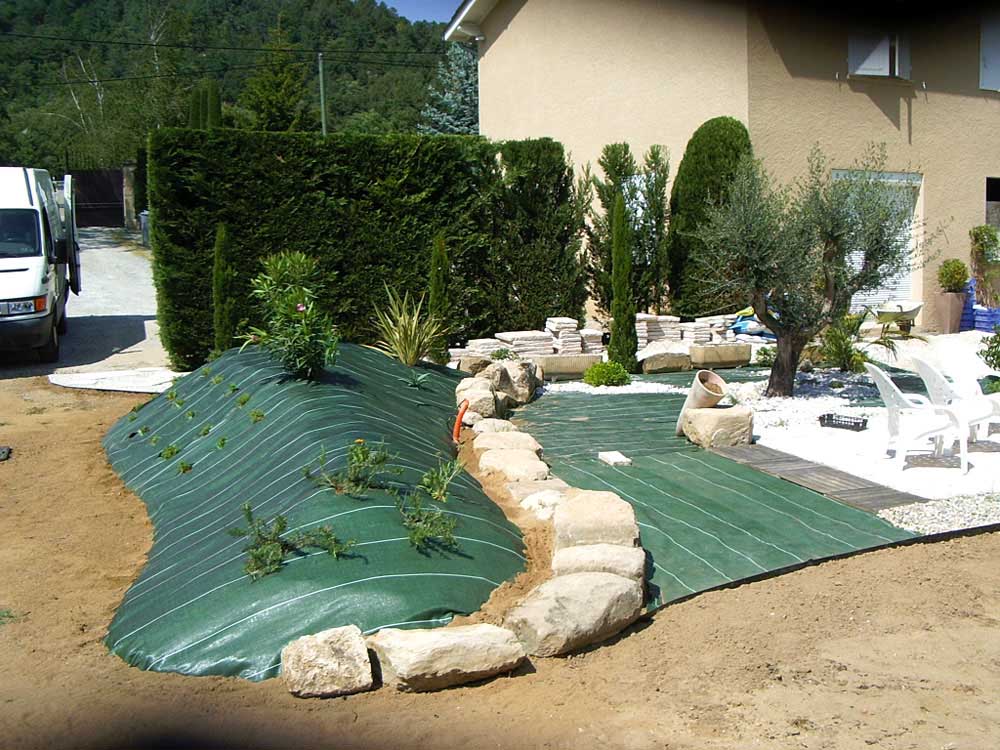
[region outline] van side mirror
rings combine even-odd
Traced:
[[[55,262],[59,264],[64,264],[68,262],[68,248],[67,241],[64,237],[63,239],[56,239],[54,243],[54,250]]]

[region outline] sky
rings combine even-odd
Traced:
[[[445,22],[450,20],[453,13],[461,3],[461,0],[383,0],[387,5],[396,9],[399,14],[413,21],[424,20]]]

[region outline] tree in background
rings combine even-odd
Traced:
[[[191,92],[188,123],[188,127],[198,129],[209,129],[221,127],[222,111],[220,94],[218,82],[213,79],[204,79],[196,84]]]
[[[834,179],[822,154],[816,148],[809,157],[807,174],[792,189],[776,186],[758,161],[745,153],[734,170],[726,202],[708,207],[695,237],[700,243],[695,265],[687,272],[712,295],[724,295],[740,304],[751,303],[760,320],[777,335],[777,351],[767,390],[767,396],[791,396],[801,352],[816,335],[848,314],[853,295],[880,288],[887,280],[909,270],[917,257],[928,257],[927,248],[937,232],[928,235],[923,249],[910,244],[915,194],[881,179],[877,174],[886,170],[886,148],[872,146],[848,173]]]
[[[446,330],[450,327],[451,319],[451,312],[448,294],[448,282],[450,274],[450,267],[445,238],[442,232],[434,236],[432,248],[430,266],[428,292],[428,314],[441,322]],[[440,364],[447,364],[448,360],[447,345],[447,340],[443,338],[431,353],[432,360]]]
[[[448,46],[445,60],[439,63],[437,77],[428,89],[428,101],[421,113],[421,121],[417,131],[425,134],[479,134],[478,103],[478,78],[477,55],[474,47],[458,43],[453,43]]]
[[[267,55],[267,64],[247,79],[240,98],[240,104],[253,113],[256,130],[283,132],[303,130],[311,118],[307,114],[306,94],[307,90],[306,77],[308,70],[302,58],[289,51],[293,47],[287,35],[279,26],[271,31],[269,40],[265,46],[269,51]]]
[[[704,222],[710,205],[724,201],[727,189],[742,158],[752,152],[749,134],[742,123],[732,117],[717,117],[704,122],[690,138],[673,184],[670,200],[670,221],[667,239],[669,258],[669,281],[671,308],[675,314],[692,316],[713,313],[740,307],[738,300],[711,295],[688,275],[689,265],[697,261],[697,240],[692,236]]]
[[[636,307],[633,295],[632,274],[632,257],[630,237],[630,229],[626,221],[625,200],[620,194],[613,203],[611,214],[612,270],[613,295],[611,305],[612,322],[610,343],[608,352],[609,360],[620,364],[629,372],[635,372],[637,368],[636,354],[637,348],[637,336],[635,324]]]
[[[635,306],[645,311],[660,307],[663,301],[662,280],[666,272],[666,245],[668,210],[665,188],[669,179],[669,160],[664,149],[657,145],[650,147],[640,168],[626,142],[606,145],[598,162],[605,179],[594,177],[593,183],[601,210],[591,210],[591,220],[587,229],[589,256],[587,267],[590,292],[600,310],[608,314],[612,300],[612,247],[611,214],[614,203],[619,196],[623,198],[633,264],[632,293]]]

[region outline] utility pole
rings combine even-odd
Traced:
[[[323,59],[323,53],[318,51],[319,94],[320,93],[321,124],[323,137],[327,137],[327,113],[325,97],[325,83]]]

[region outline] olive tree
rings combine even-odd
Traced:
[[[694,235],[703,245],[695,272],[711,293],[724,293],[735,301],[752,304],[758,318],[777,336],[777,352],[766,393],[770,396],[791,396],[801,352],[816,335],[849,312],[853,295],[878,289],[889,279],[909,270],[927,250],[912,243],[914,192],[883,178],[887,160],[884,146],[872,145],[850,170],[832,173],[818,147],[809,155],[807,172],[791,186],[778,186],[757,160],[745,156],[736,169],[726,203],[709,207],[706,221]]]

